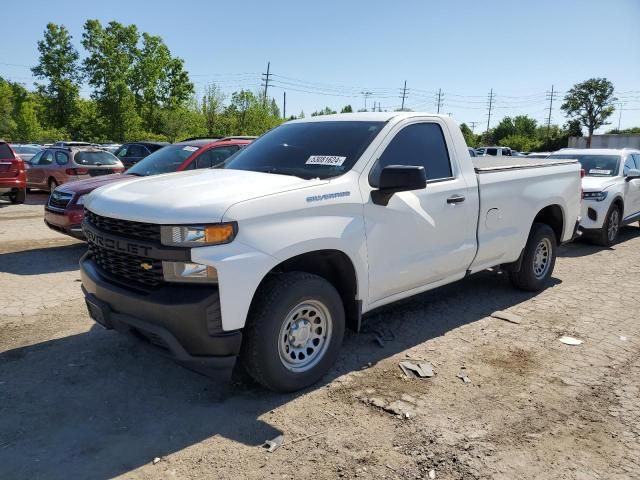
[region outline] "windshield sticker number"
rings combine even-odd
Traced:
[[[182,148],[184,149],[183,150],[191,152],[198,150],[198,147],[190,146],[186,146]]]
[[[590,174],[603,175],[609,175],[611,174],[611,170],[599,169],[590,169],[589,172]]]
[[[305,163],[308,165],[317,165],[336,166],[342,166],[347,157],[339,156],[315,155],[311,155]]]

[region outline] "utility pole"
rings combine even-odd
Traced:
[[[286,91],[283,91],[283,119],[286,119]]]
[[[264,106],[266,106],[268,88],[269,84],[270,76],[270,62],[269,60],[267,68],[267,72],[262,74],[263,75],[262,80],[265,83],[261,86],[264,86],[263,103]]]
[[[402,98],[401,111],[404,111],[404,106],[406,95],[406,79],[404,82],[404,86],[402,90]]]
[[[623,104],[621,103],[618,104],[619,108],[619,116],[617,132],[619,135],[621,127],[621,122],[622,108]]]
[[[549,111],[547,123],[547,138],[549,138],[550,132],[551,119],[553,102],[554,98],[554,87],[552,84],[551,91],[548,97],[550,101],[549,107]]]
[[[440,88],[438,92],[437,101],[437,111],[438,115],[440,113],[442,93]]]
[[[489,102],[488,109],[488,114],[487,127],[486,131],[488,132],[489,130],[491,115],[492,110],[493,106],[493,101],[495,96],[493,92],[493,90],[491,87],[490,93],[488,98]]]
[[[359,92],[364,96],[364,108],[366,112],[367,110],[367,100],[368,96],[372,95],[372,92],[368,91],[361,91],[363,92]]]

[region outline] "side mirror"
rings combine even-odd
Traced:
[[[639,179],[640,177],[640,170],[638,169],[630,169],[627,173],[626,177],[625,178],[626,182],[628,182],[635,179]]]
[[[372,199],[375,204],[386,206],[393,195],[399,192],[423,189],[426,187],[426,173],[423,166],[419,166],[390,165],[382,169],[378,178],[371,181],[371,185],[379,189],[372,192]]]

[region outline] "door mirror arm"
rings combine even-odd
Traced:
[[[640,170],[638,169],[630,169],[625,177],[625,181],[628,182],[635,179],[639,179],[640,177]]]
[[[384,167],[377,178],[371,179],[370,184],[378,190],[372,190],[371,194],[373,203],[384,206],[388,205],[391,198],[395,193],[406,191],[417,190],[426,188],[426,173],[423,166],[391,165]]]

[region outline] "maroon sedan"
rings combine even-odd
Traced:
[[[115,182],[129,181],[139,177],[179,171],[214,167],[220,164],[237,151],[250,143],[251,139],[230,137],[219,140],[196,139],[166,146],[149,155],[137,163],[122,175],[111,175],[73,182],[57,187],[52,193],[45,208],[45,223],[52,229],[77,238],[84,239],[82,228],[84,196],[101,186]]]
[[[26,183],[25,166],[23,160],[15,154],[9,145],[5,142],[0,140],[0,196],[8,196],[11,202],[15,204],[25,203],[26,194]]]

